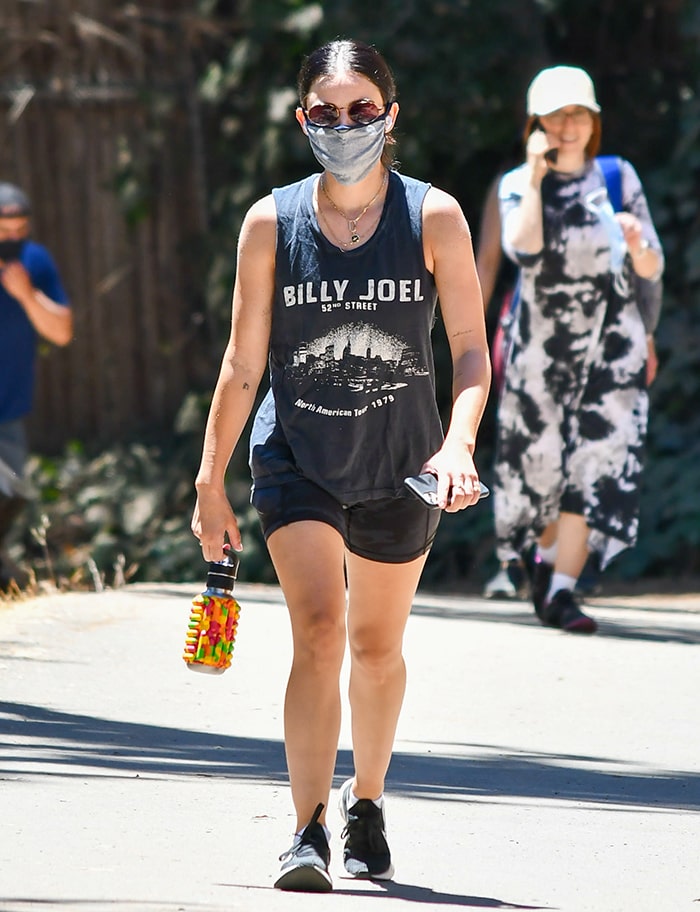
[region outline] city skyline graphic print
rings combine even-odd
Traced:
[[[429,372],[427,366],[421,362],[419,353],[409,347],[405,340],[365,323],[355,322],[336,327],[313,340],[302,344],[294,351],[287,372],[289,379],[317,389],[332,387],[345,389],[356,394],[385,392],[408,386],[411,377],[426,376]]]

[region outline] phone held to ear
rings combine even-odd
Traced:
[[[410,476],[404,479],[404,484],[411,492],[415,496],[431,509],[438,509],[437,493],[438,481],[437,476],[431,473],[424,473],[416,476]],[[484,484],[480,482],[480,499],[489,495],[490,491]]]
[[[558,148],[552,148],[547,150],[544,155],[546,161],[551,164],[556,164],[558,156]],[[536,131],[545,133],[540,124],[536,120],[530,132],[530,135]]]

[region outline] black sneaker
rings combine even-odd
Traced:
[[[544,618],[543,613],[547,594],[553,572],[553,566],[535,555],[534,559],[530,572],[530,576],[531,598],[538,618],[544,622]]]
[[[581,609],[573,592],[566,589],[560,589],[544,607],[543,622],[549,626],[555,627],[573,633],[593,634],[597,629],[597,624],[595,620],[584,613]]]
[[[349,808],[350,795],[354,779],[348,779],[340,789],[339,810],[346,824],[341,836],[346,839],[344,850],[344,864],[348,873],[357,878],[364,879],[390,880],[393,876],[394,870],[386,837],[383,807],[378,807],[371,799],[360,799]]]
[[[323,826],[317,821],[325,805],[319,803],[310,821],[292,847],[279,858],[282,863],[280,875],[274,885],[275,888],[286,891],[311,892],[329,892],[333,889],[329,872],[330,850]]]

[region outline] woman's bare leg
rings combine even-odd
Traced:
[[[557,541],[558,535],[558,521],[554,521],[547,526],[539,537],[538,544],[543,548],[549,548]]]
[[[319,802],[327,805],[335,766],[341,718],[339,677],[345,650],[346,634],[345,628],[346,592],[344,572],[344,543],[338,532],[329,525],[314,520],[294,523],[277,530],[268,538],[268,546],[289,611],[293,641],[293,659],[285,698],[285,746],[293,800],[297,816],[297,832],[305,827]],[[325,809],[319,820],[324,823]]]
[[[558,520],[557,551],[553,572],[565,574],[576,579],[580,576],[587,559],[589,530],[584,517],[580,515],[568,513],[561,513]]]
[[[427,555],[408,563],[390,564],[375,562],[350,554],[347,559],[349,600],[348,615],[348,633],[351,657],[349,694],[352,716],[352,734],[355,771],[354,793],[357,798],[378,798],[384,790],[384,780],[391,758],[396,728],[405,692],[406,674],[402,652],[403,636],[413,599]]]

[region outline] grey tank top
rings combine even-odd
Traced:
[[[313,208],[313,190],[318,174],[272,192],[277,211],[277,235],[274,300],[269,357],[270,389],[255,417],[250,442],[250,462],[255,487],[262,488],[302,477],[313,481],[344,504],[404,495],[403,478],[419,471],[424,461],[438,450],[444,437],[436,402],[431,332],[435,317],[436,293],[433,277],[425,267],[422,240],[422,204],[429,185],[391,171],[383,213],[373,237],[358,249],[339,250],[322,235]]]

